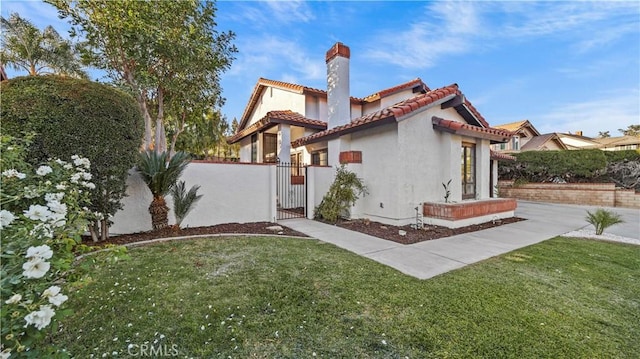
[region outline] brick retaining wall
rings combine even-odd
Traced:
[[[567,204],[588,205],[612,207],[640,208],[640,193],[630,190],[618,188],[612,183],[567,183],[563,184],[549,183],[533,183],[523,184],[516,187],[513,186],[513,181],[499,181],[498,185],[499,189],[500,197],[507,198],[514,198],[524,200]]]

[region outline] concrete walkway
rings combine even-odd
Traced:
[[[518,201],[517,216],[527,220],[475,232],[408,245],[404,245],[334,226],[302,218],[283,220],[282,224],[325,242],[331,243],[348,250],[394,268],[406,274],[422,279],[430,278],[457,268],[543,241],[562,234],[590,226],[585,220],[586,210],[593,210],[597,207]],[[640,209],[609,208],[623,216],[625,223],[608,228],[605,232],[629,238],[640,239]]]

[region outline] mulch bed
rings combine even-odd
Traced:
[[[251,223],[229,223],[203,227],[189,227],[181,229],[170,227],[163,230],[151,231],[114,236],[105,241],[94,243],[89,236],[83,238],[84,244],[97,246],[114,245],[121,245],[160,238],[229,233],[240,234],[257,234],[290,236],[309,237],[283,225],[266,222],[253,222]],[[409,226],[393,226],[366,220],[341,220],[335,225],[348,229],[403,244],[411,244],[481,230],[524,220],[518,216],[506,219],[453,229],[440,226],[431,226],[425,225],[423,230],[414,229]],[[283,229],[276,231],[266,228],[278,225]],[[398,231],[405,231],[406,235],[400,235]]]
[[[526,219],[517,217],[513,217],[495,221],[453,229],[440,226],[426,225],[420,230],[411,228],[411,225],[403,226],[392,226],[373,221],[361,220],[339,221],[336,225],[346,229],[352,230],[367,234],[402,244],[410,244],[466,233],[473,232],[502,225],[521,221]],[[399,230],[406,231],[405,235],[399,235]]]
[[[230,223],[201,227],[189,227],[181,229],[170,227],[162,230],[142,232],[113,236],[106,240],[96,243],[92,241],[90,237],[83,237],[83,242],[88,245],[104,246],[109,244],[116,245],[121,245],[159,238],[177,237],[186,236],[216,234],[228,233],[241,234],[261,234],[272,235],[293,236],[308,237],[308,236],[282,225],[268,222],[253,222],[251,223]],[[278,226],[282,227],[281,231],[268,230],[267,227]]]

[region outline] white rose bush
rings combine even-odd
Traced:
[[[0,229],[1,261],[0,286],[1,338],[0,358],[46,358],[69,357],[66,352],[50,343],[49,336],[55,329],[57,320],[71,313],[64,306],[68,297],[63,289],[73,271],[74,254],[86,247],[81,244],[81,235],[87,227],[88,212],[84,209],[88,201],[89,191],[94,188],[89,171],[90,163],[85,157],[73,156],[70,161],[52,160],[34,167],[25,161],[24,143],[7,136],[2,136],[0,149],[2,154],[0,158]]]

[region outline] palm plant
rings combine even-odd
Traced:
[[[171,190],[174,208],[174,213],[176,221],[176,225],[179,229],[182,222],[193,208],[196,203],[201,199],[203,195],[198,195],[197,192],[201,187],[197,185],[192,186],[187,192],[186,186],[184,181],[179,181]]]
[[[152,218],[152,226],[154,230],[161,229],[168,227],[168,213],[169,209],[167,205],[164,197],[174,186],[189,162],[189,155],[184,152],[177,152],[169,159],[168,152],[158,153],[152,150],[141,153],[137,169],[153,195],[153,199],[149,207],[149,211]]]
[[[624,222],[619,214],[606,210],[600,208],[593,213],[587,211],[587,215],[586,219],[588,223],[592,224],[595,228],[596,235],[601,235],[605,229],[615,224],[622,223]]]
[[[34,76],[44,74],[68,75],[87,79],[87,74],[82,68],[78,53],[70,41],[64,39],[52,26],[47,26],[42,32],[29,21],[21,17],[16,13],[12,13],[8,19],[0,16],[0,23],[2,30],[2,48],[0,52],[0,63],[8,65],[17,70],[26,70],[28,74]]]

